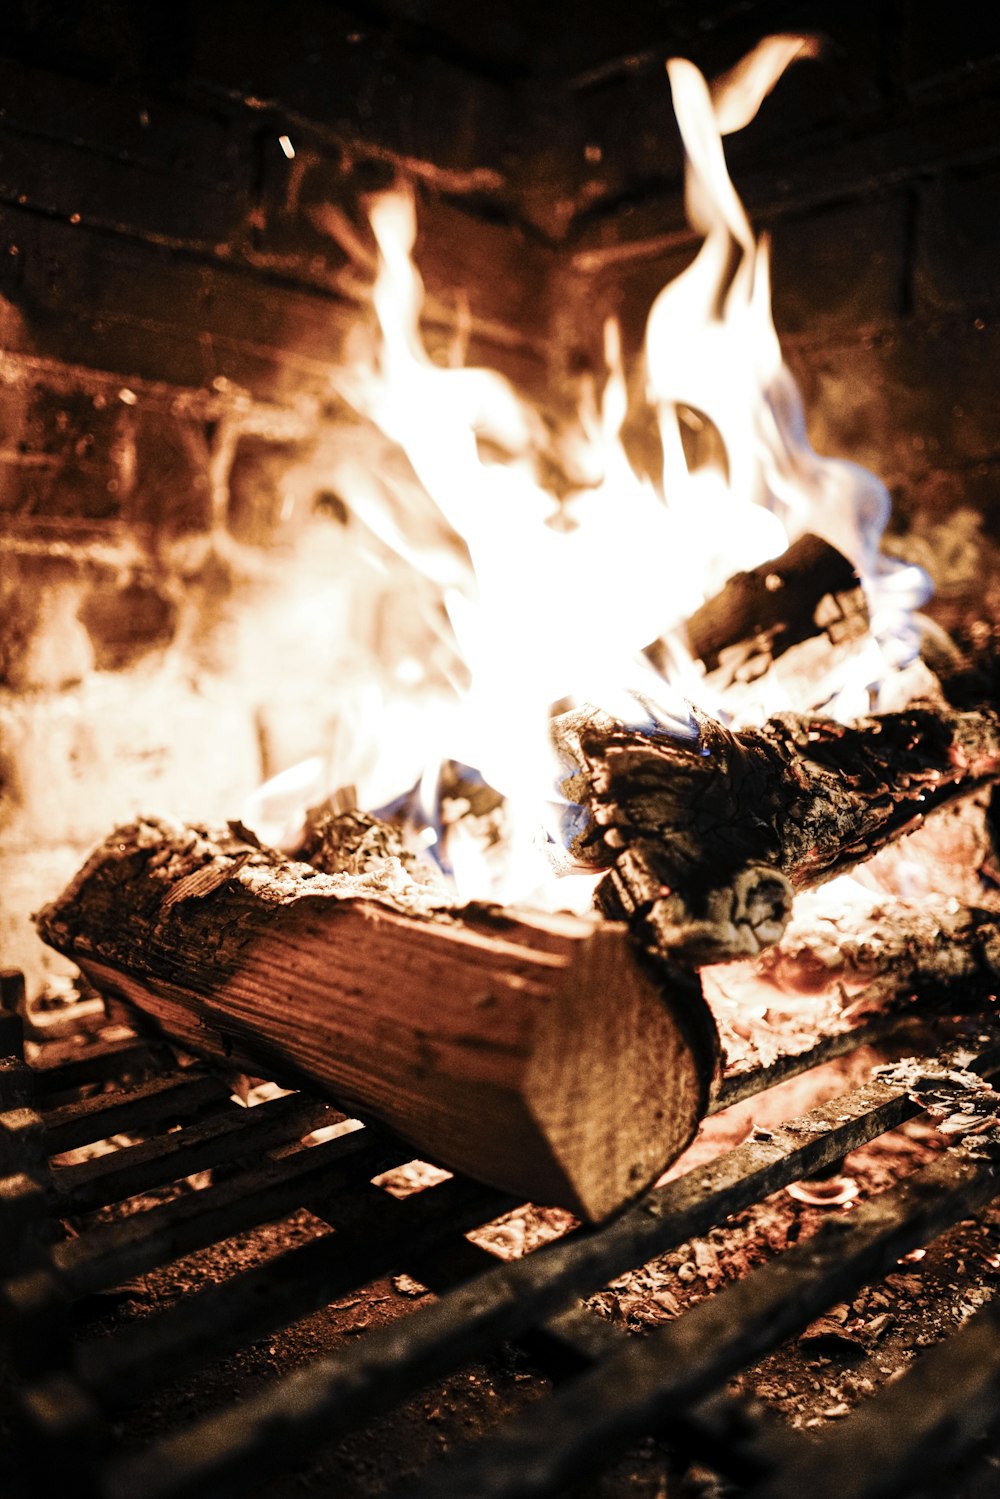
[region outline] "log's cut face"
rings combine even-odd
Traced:
[[[588,1221],[604,1218],[643,1191],[689,1142],[706,1105],[715,1064],[714,1029],[697,985],[678,978],[669,986],[637,951],[625,927],[599,918],[525,913],[482,905],[456,905],[409,880],[403,870],[383,879],[325,874],[255,844],[237,826],[209,829],[151,820],[120,828],[99,848],[64,893],[36,917],[42,938],[78,963],[97,988],[121,996],[182,1045],[251,1071],[271,1070],[291,1083],[317,1087],[351,1109],[386,1122],[436,1161],[523,1197],[570,1208]]]

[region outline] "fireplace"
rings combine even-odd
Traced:
[[[815,448],[866,463],[893,492],[892,546],[930,568],[937,588],[929,611],[949,626],[991,605],[994,439],[989,393],[995,361],[991,282],[995,156],[991,90],[996,44],[979,21],[937,27],[933,10],[853,18],[821,5],[769,16],[765,5],[703,12],[635,6],[626,40],[596,6],[591,26],[527,20],[515,6],[476,30],[441,8],[384,7],[377,16],[303,4],[278,27],[266,6],[185,19],[159,6],[114,24],[115,6],[79,6],[42,23],[29,8],[5,20],[3,619],[2,635],[4,947],[8,958],[38,976],[45,961],[24,920],[118,818],[150,807],[187,816],[231,816],[260,780],[352,733],[378,661],[409,631],[404,671],[433,650],[390,574],[380,590],[358,568],[359,535],[345,524],[337,465],[372,463],[329,380],[371,281],[374,251],[358,198],[403,170],[416,185],[430,339],[444,347],[459,331],[469,358],[498,367],[538,400],[556,433],[572,424],[581,373],[600,367],[604,315],[620,316],[626,356],[634,356],[654,294],[694,253],[681,202],[682,153],[661,68],[665,42],[715,76],[771,29],[808,26],[827,37],[822,58],[793,66],[750,127],[728,141],[734,174],[755,226],[773,231],[775,315],[787,359],[803,387]]]
[[[65,963],[40,945],[28,919],[113,826],[150,810],[208,822],[240,815],[261,782],[303,761],[333,761],[361,737],[375,697],[426,672],[448,673],[427,600],[405,585],[393,550],[346,499],[361,472],[399,481],[388,446],[362,419],[339,378],[363,339],[377,250],[364,205],[401,180],[415,196],[426,343],[443,364],[458,357],[499,369],[535,403],[558,491],[576,485],[581,393],[606,368],[605,320],[619,319],[624,367],[635,368],[650,303],[697,247],[683,210],[683,153],[662,71],[666,54],[687,57],[715,78],[774,30],[820,34],[820,56],[796,63],[750,125],[726,143],[732,172],[756,228],[773,234],[774,313],[786,358],[803,389],[814,448],[862,463],[887,482],[894,500],[887,548],[934,578],[925,630],[984,640],[995,617],[993,527],[995,84],[1000,44],[989,23],[908,7],[634,5],[626,18],[590,5],[538,16],[509,4],[482,20],[395,0],[379,6],[130,7],[79,4],[52,18],[24,5],[0,24],[2,500],[0,658],[0,957],[55,1009],[29,1018],[31,1065],[4,1074],[10,1178],[54,1156],[52,1201],[17,1200],[27,1256],[11,1262],[5,1295],[28,1439],[73,1473],[87,1454],[91,1391],[104,1423],[90,1472],[100,1494],[196,1482],[206,1494],[239,1488],[257,1460],[281,1488],[296,1466],[264,1433],[282,1420],[305,1451],[342,1397],[343,1360],[313,1417],[296,1403],[293,1367],[331,1328],[290,1337],[287,1326],[332,1307],[332,1337],[348,1344],[408,1303],[460,1284],[494,1254],[567,1230],[559,1215],[513,1213],[469,1246],[461,1235],[518,1205],[460,1178],[443,1186],[373,1127],[343,1133],[325,1104],[266,1082],[239,1119],[215,1077],[111,1023]],[[918,1050],[967,1075],[995,1067],[987,1023],[955,1016],[950,992],[935,1029],[860,1027],[850,1046],[880,1045],[828,1082],[842,1114],[785,1100],[730,1127],[726,1183],[665,1184],[647,1216],[672,1215],[676,1231],[621,1248],[641,1217],[599,1239],[597,1277],[555,1272],[535,1311],[496,1322],[495,1338],[521,1339],[505,1367],[462,1364],[489,1344],[459,1316],[441,1344],[449,1385],[403,1419],[418,1449],[457,1442],[461,1421],[485,1431],[491,1399],[514,1412],[548,1379],[594,1367],[592,1404],[568,1391],[555,1410],[570,1434],[542,1461],[538,1419],[437,1480],[438,1492],[516,1492],[537,1458],[539,1492],[557,1492],[583,1469],[618,1367],[640,1390],[608,1442],[669,1428],[682,1454],[721,1451],[744,1483],[790,1483],[810,1466],[722,1391],[727,1363],[691,1360],[677,1391],[614,1345],[614,1325],[670,1320],[680,1308],[673,1280],[636,1266],[685,1242],[683,1286],[727,1279],[741,1251],[713,1234],[733,1207],[818,1171],[779,1247],[821,1221],[850,1222],[852,1197],[915,1165],[932,1175],[899,1209],[869,1267],[909,1281],[881,1303],[846,1277],[838,1256],[800,1294],[816,1314],[802,1344],[818,1384],[837,1383],[797,1424],[830,1424],[906,1362],[905,1338],[878,1376],[881,1314],[913,1327],[922,1303],[915,1216],[926,1190],[933,1231],[968,1217],[933,1263],[976,1303],[995,1268],[989,1163],[956,1167],[925,1123],[837,1169],[838,1159],[900,1122],[933,1085],[902,1073],[861,1089],[872,1061]],[[209,1281],[245,1233],[248,1278],[213,1299],[211,1358],[255,1337],[248,1391],[277,1363],[277,1394],[260,1394],[246,1451],[210,1421],[168,1445],[201,1385],[157,1393],[156,1337],[182,1371],[196,1367],[197,1334],[171,1312],[170,1255],[156,1258],[146,1222],[116,1232],[136,1250],[59,1249],[56,1291],[32,1274],[49,1219],[106,1214],[127,1194],[165,1192],[174,1154],[226,1198],[215,1245],[201,1224],[176,1242]],[[368,1382],[357,1411],[374,1418],[394,1384],[405,1394],[439,1366],[388,1333],[358,1357]],[[887,1397],[841,1444],[826,1438],[830,1473],[897,1419],[910,1445],[885,1466],[900,1493],[927,1434]],[[663,1492],[669,1461],[650,1443],[608,1482]],[[370,1436],[347,1461],[357,1494],[378,1493],[399,1475],[378,1468]],[[748,1331],[768,1404],[798,1379]],[[148,1274],[157,1327],[148,1346],[125,1326]],[[145,1131],[144,1143],[97,1164],[59,1154]],[[715,1107],[777,1082],[782,1065],[759,1060]],[[358,1292],[366,1257],[396,1278],[387,1293]],[[248,1203],[258,1191],[284,1224],[271,1244]],[[357,1240],[325,1268],[324,1223]],[[87,1330],[80,1376],[62,1292]],[[931,1366],[910,1398],[938,1417]],[[272,1249],[310,1266],[296,1293]],[[512,1283],[524,1309],[534,1294],[530,1255]],[[586,1294],[612,1330],[563,1309]],[[849,1047],[836,1036],[805,1055],[819,1065]],[[742,1328],[760,1318],[749,1289],[732,1315]],[[270,1151],[261,1181],[239,1178],[249,1156]],[[766,1308],[779,1304],[779,1277],[754,1283]],[[130,1375],[149,1399],[125,1422]],[[946,1352],[938,1378],[951,1385],[964,1354]],[[261,1315],[259,1298],[273,1295],[288,1317]],[[987,1362],[968,1409],[989,1398]],[[380,1382],[384,1342],[399,1372]],[[694,1467],[669,1482],[711,1485]],[[773,1179],[757,1157],[784,1154]],[[119,1305],[103,1328],[101,1296]]]

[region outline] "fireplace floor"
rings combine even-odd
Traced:
[[[268,1499],[323,1491],[330,1485],[351,1499],[385,1493],[464,1439],[481,1437],[545,1388],[547,1381],[514,1348],[488,1361],[469,1365],[340,1442],[304,1466],[269,1483],[259,1492]],[[264,1389],[278,1376],[343,1347],[370,1331],[406,1314],[426,1293],[418,1286],[400,1291],[390,1276],[333,1301],[328,1307],[162,1391],[126,1417],[121,1434],[122,1447],[139,1449],[190,1421]],[[129,1293],[87,1330],[89,1335],[113,1337],[121,1327],[169,1307],[176,1299],[329,1232],[315,1217],[303,1211],[276,1225],[270,1225],[199,1253],[143,1278]]]
[[[993,1207],[941,1237],[918,1264],[902,1262],[895,1273],[732,1381],[730,1392],[757,1400],[796,1430],[813,1431],[841,1418],[879,1387],[900,1377],[922,1349],[946,1337],[996,1293],[1000,1278],[1000,1207]],[[262,1487],[259,1499],[336,1491],[347,1499],[385,1494],[450,1449],[485,1436],[553,1387],[541,1358],[510,1344],[489,1360],[473,1363],[333,1446],[309,1464]],[[117,1434],[123,1447],[140,1448],[200,1415],[253,1395],[273,1380],[409,1312],[429,1294],[408,1276],[387,1277],[331,1303],[327,1308],[160,1392],[125,1417]],[[799,1204],[783,1192],[707,1236],[682,1246],[591,1299],[590,1306],[636,1335],[694,1306],[725,1280],[740,1276],[816,1228],[826,1211]],[[330,1231],[305,1211],[145,1275],[108,1297],[86,1328],[87,1337],[113,1337],[120,1328],[169,1308],[177,1299]],[[694,1499],[724,1493],[718,1475],[667,1443],[648,1438],[592,1483],[565,1490],[580,1499]],[[934,1153],[917,1124],[850,1154],[844,1166],[864,1197]],[[948,1492],[956,1499],[979,1499],[995,1493],[1000,1457],[997,1441]],[[690,1279],[683,1278],[684,1266],[696,1267]]]
[[[720,1387],[721,1406],[703,1405],[681,1428],[638,1440],[596,1476],[544,1491],[584,1499],[688,1499],[754,1492],[706,1465],[709,1453],[734,1472],[761,1451],[791,1454],[849,1418],[990,1302],[1000,1281],[1000,1202],[981,1207],[850,1295],[835,1300],[810,1324]],[[217,1412],[243,1408],[315,1360],[363,1349],[370,1337],[430,1305],[440,1291],[496,1260],[512,1262],[573,1227],[567,1213],[520,1207],[492,1219],[486,1193],[476,1199],[474,1246],[452,1232],[440,1254],[400,1253],[409,1269],[349,1285],[309,1314],[295,1317],[223,1357],[208,1356],[179,1377],[140,1375],[147,1388],[135,1401],[117,1391],[105,1432],[119,1476],[97,1478],[94,1494],[124,1495],[128,1455],[171,1454],[169,1439]],[[440,1460],[507,1427],[579,1371],[580,1328],[560,1343],[556,1318],[537,1326],[521,1336],[495,1342],[488,1355],[465,1359],[457,1346],[447,1372],[336,1440],[290,1451],[276,1475],[259,1483],[227,1480],[211,1493],[243,1492],[264,1499],[333,1491],[354,1499],[406,1490],[415,1475],[431,1474],[431,1493],[473,1494],[478,1489],[432,1487]],[[949,1155],[942,1135],[919,1115],[827,1162],[824,1175],[783,1187],[611,1281],[584,1302],[595,1354],[608,1355],[622,1338],[641,1340],[805,1241],[835,1217],[846,1225],[865,1202]],[[21,1439],[18,1386],[43,1390],[60,1362],[78,1377],[142,1329],[193,1303],[213,1286],[234,1286],[279,1259],[340,1238],[317,1213],[301,1208],[246,1227],[176,1258],[165,1252],[149,1267],[77,1296],[58,1333],[71,1347],[54,1356],[54,1336],[34,1294],[34,1346],[17,1336],[18,1317],[31,1329],[32,1295],[3,1290],[15,1366],[4,1443]],[[826,1079],[802,1077],[752,1099],[708,1120],[697,1143],[673,1172],[708,1170],[743,1142],[764,1144],[781,1130],[775,1119],[797,1110],[808,1087],[815,1102],[854,1090],[873,1056],[829,1065]],[[153,1068],[136,1066],[137,1040],[121,1029],[102,1032],[92,1014],[75,1059],[72,1034],[32,1047],[36,1069],[56,1049],[42,1114],[64,1141],[81,1128],[70,1120],[75,1100],[123,1098],[115,1078],[81,1087],[81,1069],[117,1049],[133,1091],[166,1065],[163,1051],[147,1053]],[[67,1244],[170,1205],[197,1201],[204,1188],[236,1181],[246,1161],[231,1160],[61,1218]],[[951,1470],[946,1491],[957,1499],[982,1499],[996,1490],[1000,1443],[977,1444],[965,1471]],[[102,1194],[93,1182],[117,1169],[114,1149],[74,1148],[51,1157],[52,1168],[79,1168],[73,1189],[82,1205]],[[26,1423],[51,1438],[50,1457],[81,1473],[90,1457],[83,1435],[35,1404]],[[413,1204],[440,1189],[441,1172],[404,1163],[379,1177],[392,1202]],[[111,1137],[109,1144],[125,1147],[154,1133],[137,1128]],[[59,1068],[74,1067],[71,1090],[52,1089]],[[29,1454],[24,1494],[41,1492]],[[279,1090],[264,1087],[248,1100],[275,1104]],[[834,1198],[831,1206],[802,1200],[803,1196]],[[181,1081],[197,1088],[196,1066]],[[884,1492],[918,1495],[913,1485]],[[218,1098],[205,1117],[218,1117]]]

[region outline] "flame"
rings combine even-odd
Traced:
[[[669,60],[666,71],[687,157],[686,211],[704,242],[690,266],[659,294],[650,312],[645,338],[646,398],[663,446],[662,486],[635,472],[622,441],[629,389],[617,326],[606,325],[604,389],[583,398],[571,470],[589,482],[559,497],[540,478],[548,447],[541,419],[497,372],[445,366],[434,363],[421,338],[422,283],[412,258],[417,221],[412,195],[400,190],[375,199],[369,214],[379,254],[373,301],[380,336],[374,358],[336,376],[337,388],[405,454],[411,473],[406,484],[382,484],[358,474],[345,499],[362,524],[432,589],[455,645],[449,692],[398,716],[412,768],[407,808],[464,896],[581,908],[590,903],[593,875],[568,880],[557,829],[564,814],[550,726],[555,705],[592,703],[631,723],[657,722],[677,734],[693,734],[691,700],[730,720],[733,714],[685,651],[682,622],[736,571],[775,557],[808,528],[828,539],[853,561],[868,596],[872,631],[840,673],[820,674],[819,701],[789,703],[780,679],[764,678],[750,711],[761,718],[781,707],[816,708],[850,718],[877,705],[885,683],[915,654],[911,614],[927,594],[925,575],[881,555],[890,497],[878,479],[851,463],[817,456],[808,443],[801,397],[784,363],[770,311],[769,246],[755,235],[727,171],[722,136],[747,126],[790,61],[817,50],[808,37],[780,36],[766,39],[713,88],[688,60]],[[504,799],[485,841],[465,818],[441,814],[441,766],[450,762],[470,768]],[[685,412],[715,431],[724,460],[690,461],[681,438]],[[358,782],[362,805],[377,805],[372,776],[341,765],[339,778]],[[286,793],[319,774],[314,764],[280,788],[278,819],[289,816]],[[670,672],[655,671],[643,650],[659,640]]]
[[[657,409],[667,474],[664,488],[690,515],[691,532],[702,536],[713,518],[733,539],[722,558],[724,578],[707,569],[700,580],[707,594],[735,571],[771,558],[808,529],[821,535],[852,561],[863,583],[871,615],[871,634],[852,665],[853,673],[826,702],[791,703],[779,693],[761,697],[759,717],[782,708],[818,708],[846,720],[877,707],[885,681],[916,656],[917,642],[912,614],[928,598],[929,582],[922,570],[895,562],[879,550],[892,505],[887,489],[873,474],[848,461],[819,457],[809,444],[801,395],[783,360],[770,309],[770,252],[768,239],[756,240],[726,168],[721,136],[747,124],[793,57],[815,53],[808,37],[772,37],[761,43],[713,92],[692,63],[673,59],[666,66],[687,159],[686,198],[688,217],[705,239],[693,264],[658,294],[647,323],[646,352],[650,399]],[[681,405],[695,408],[712,422],[724,442],[728,471],[707,508],[692,489],[681,446],[677,412]],[[704,706],[724,714],[724,704],[703,700]]]
[[[350,396],[406,454],[417,478],[464,549],[468,565],[457,564],[455,547],[429,558],[468,678],[466,692],[424,729],[438,741],[428,744],[419,800],[430,823],[439,764],[450,759],[472,767],[504,796],[507,810],[503,869],[488,872],[472,847],[458,837],[450,845],[452,871],[464,893],[541,900],[552,866],[539,852],[555,843],[539,827],[556,824],[560,770],[550,739],[550,709],[556,702],[593,700],[630,718],[650,716],[638,704],[645,696],[678,732],[694,732],[687,704],[643,661],[641,650],[660,633],[669,581],[663,574],[675,550],[670,514],[651,485],[629,466],[619,439],[627,402],[616,327],[608,325],[605,340],[609,374],[599,410],[584,425],[593,448],[602,454],[601,477],[589,488],[560,501],[536,478],[538,421],[500,376],[485,370],[440,368],[430,361],[419,336],[422,287],[410,254],[416,227],[412,198],[399,192],[378,199],[370,215],[381,259],[373,300],[383,337],[376,371],[356,374]],[[413,558],[407,537],[363,502],[362,516],[404,558]],[[483,459],[478,438],[485,434],[510,455],[503,464]],[[589,901],[591,877],[580,890]]]

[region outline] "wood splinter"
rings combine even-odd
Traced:
[[[73,959],[98,990],[122,997],[182,1045],[232,1065],[326,1092],[343,1106],[386,1122],[429,1158],[526,1199],[567,1207],[588,1221],[602,1220],[645,1190],[692,1139],[717,1065],[715,1030],[695,979],[678,974],[668,983],[631,942],[626,926],[593,918],[454,904],[412,881],[399,861],[387,857],[378,876],[329,875],[258,846],[238,824],[215,830],[151,818],[119,829],[97,850],[64,893],[35,918],[43,940]]]

